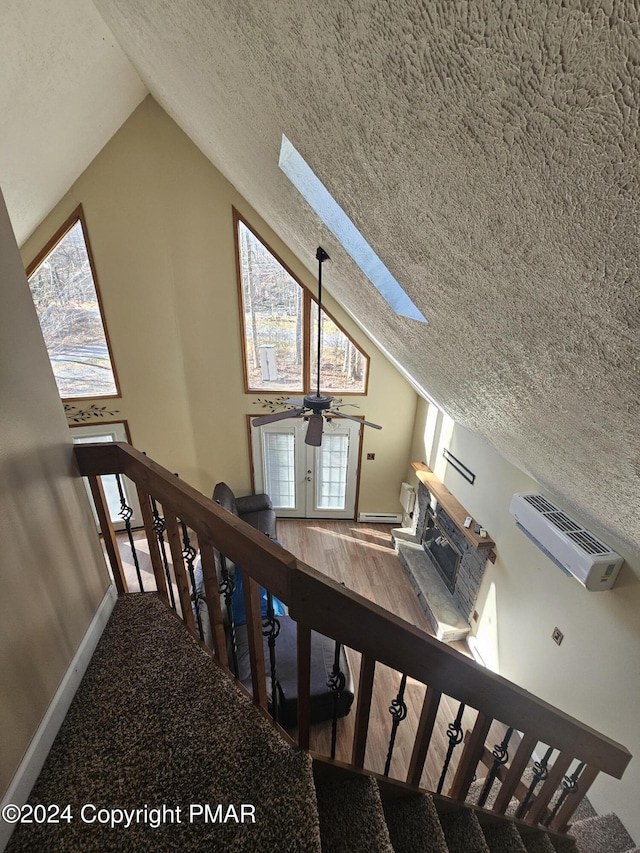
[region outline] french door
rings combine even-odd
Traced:
[[[308,424],[301,417],[259,427],[251,427],[255,492],[266,492],[270,496],[278,516],[308,518],[354,518],[360,447],[360,426],[353,421],[335,418],[329,423],[325,422],[321,447],[310,447],[303,442]]]

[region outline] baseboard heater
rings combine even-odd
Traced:
[[[402,515],[394,513],[359,513],[358,518],[358,522],[371,523],[389,523],[391,524],[402,523]]]

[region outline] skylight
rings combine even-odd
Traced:
[[[396,314],[424,323],[428,322],[349,218],[284,134],[283,134],[279,162],[279,166],[296,188],[365,274]]]

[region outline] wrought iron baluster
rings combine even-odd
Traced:
[[[278,721],[280,717],[280,710],[279,695],[277,685],[276,652],[276,640],[280,632],[281,625],[279,621],[275,616],[273,604],[273,597],[271,593],[267,591],[267,612],[266,617],[263,621],[263,634],[267,639],[269,653],[271,688],[272,716],[274,720]]]
[[[231,660],[232,670],[237,678],[239,675],[239,667],[237,649],[237,642],[232,604],[232,598],[235,588],[235,582],[228,570],[225,556],[220,553],[220,570],[221,580],[219,584],[219,592],[224,598],[225,605],[227,614],[229,641],[231,653]]]
[[[494,782],[498,774],[500,767],[506,764],[509,760],[508,749],[508,745],[514,730],[511,726],[506,733],[501,744],[495,746],[493,751],[494,761],[481,792],[477,805],[483,807],[485,804]]]
[[[533,771],[533,778],[525,796],[516,812],[515,817],[519,819],[524,818],[530,806],[536,788],[539,784],[547,779],[548,775],[548,763],[554,750],[553,747],[549,747],[546,752],[544,758],[539,762],[534,762]]]
[[[153,518],[153,529],[157,538],[160,550],[166,578],[168,591],[171,607],[175,612],[176,608],[175,598],[166,550],[164,535],[166,527],[164,518],[160,514],[157,502],[155,498],[151,496],[151,502]]]
[[[338,706],[338,702],[344,689],[346,682],[345,674],[340,670],[340,661],[341,643],[336,640],[335,644],[334,661],[331,673],[327,681],[327,685],[332,694],[332,703],[333,707],[332,720],[331,749],[331,759],[335,758],[337,734]]]
[[[389,712],[392,717],[392,726],[385,766],[384,771],[384,776],[388,776],[390,768],[392,757],[398,726],[407,717],[407,706],[404,700],[404,693],[406,688],[407,678],[406,674],[403,674],[401,680],[397,696],[392,701],[389,708]]]
[[[197,552],[191,543],[187,526],[181,519],[180,523],[182,535],[183,545],[182,555],[186,563],[192,591],[191,600],[193,601],[199,637],[204,642],[204,633],[198,600],[198,596],[196,588],[195,573],[194,565]]]
[[[544,825],[549,826],[553,820],[566,799],[568,795],[576,793],[579,789],[579,777],[585,766],[585,762],[580,762],[573,774],[565,776],[562,782],[562,792],[558,798],[551,813],[544,819]]]
[[[463,740],[462,719],[463,714],[466,707],[464,703],[460,703],[457,715],[453,723],[450,723],[447,729],[447,736],[449,740],[449,744],[442,771],[437,788],[437,793],[441,793],[454,750]]]
[[[132,533],[132,529],[130,521],[133,514],[133,508],[127,504],[120,474],[116,473],[115,477],[120,500],[120,508],[119,515],[124,522],[132,554],[134,564],[138,580],[140,592],[144,592],[144,587],[136,549]]]

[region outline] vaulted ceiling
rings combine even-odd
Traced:
[[[333,258],[324,283],[345,308],[455,419],[483,434],[502,454],[531,474],[570,510],[611,532],[630,552],[640,553],[640,321],[640,187],[639,183],[640,33],[637,3],[608,0],[595,3],[547,0],[414,0],[301,3],[296,0],[157,0],[94,0],[107,29],[88,0],[72,0],[76,18],[103,42],[104,64],[94,100],[114,107],[109,136],[117,129],[116,107],[125,115],[147,90],[312,270],[319,241]],[[282,134],[293,143],[429,321],[428,326],[396,315],[277,167]],[[29,229],[46,213],[22,186],[8,193],[9,211]],[[13,108],[16,141],[43,112],[45,104],[18,86],[19,108]],[[16,142],[12,151],[0,140],[0,184],[7,182],[7,157],[24,166]],[[62,142],[44,134],[31,138],[28,155],[36,166],[42,150]],[[79,82],[84,70],[51,83],[53,99]],[[47,75],[47,61],[34,70],[23,56],[29,74]],[[77,174],[87,165],[86,152],[77,158]],[[77,133],[91,135],[90,122],[81,122]],[[120,53],[120,47],[143,82],[144,88]]]

